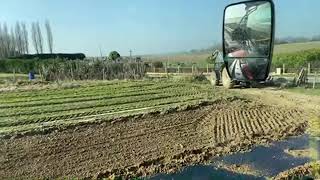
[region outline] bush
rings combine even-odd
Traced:
[[[30,72],[33,72],[38,74],[46,80],[48,81],[65,80],[99,80],[106,79],[104,80],[121,79],[136,79],[143,78],[145,74],[146,68],[145,64],[140,62],[136,63],[123,62],[123,63],[112,62],[108,62],[100,60],[96,61],[82,60],[66,60],[60,59],[38,60],[30,60],[12,59],[7,60],[0,60],[0,72],[8,73],[12,73],[14,71],[17,73],[26,74]]]
[[[23,55],[15,57],[11,57],[8,59],[42,59],[40,60],[49,59],[58,59],[56,58],[63,59],[74,60],[78,59],[82,60],[86,58],[85,54],[81,53],[69,54],[62,53],[59,53],[55,54],[33,54],[35,55],[29,54]]]
[[[282,67],[283,63],[284,64],[289,68],[299,68],[303,66],[305,66],[309,63],[311,63],[313,68],[320,68],[320,49],[310,49],[312,50],[308,50],[292,53],[286,53],[278,54],[274,55],[273,59],[273,63],[272,63],[274,67]]]
[[[157,61],[152,63],[153,67],[158,68],[163,68],[164,66],[162,62],[161,61]]]
[[[109,60],[112,61],[116,61],[121,58],[120,54],[116,51],[112,51],[112,53],[111,51],[108,57]]]
[[[49,81],[58,80],[102,80],[125,79],[139,79],[144,77],[146,69],[144,63],[120,63],[100,61],[82,61],[65,61],[64,62],[54,61],[50,63],[42,65],[42,68],[40,68],[40,72],[45,80]]]
[[[30,72],[34,72],[36,69],[36,65],[38,62],[37,60],[17,59],[9,59],[5,60],[0,60],[0,72],[7,73],[11,73],[15,71],[17,73],[21,73],[26,74]]]

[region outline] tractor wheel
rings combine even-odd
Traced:
[[[211,80],[210,81],[213,86],[219,86],[219,78],[217,74],[215,73],[217,72],[212,72],[211,74],[211,78],[210,76]]]
[[[222,81],[223,87],[225,87],[227,89],[232,89],[234,86],[234,84],[229,75],[225,66],[222,71]]]

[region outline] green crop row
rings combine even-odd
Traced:
[[[170,88],[161,92],[157,91],[152,91],[154,92],[149,94],[137,93],[132,96],[118,97],[114,97],[110,96],[107,98],[100,99],[84,102],[79,101],[67,103],[60,104],[52,103],[47,105],[37,106],[22,107],[10,108],[6,109],[4,108],[0,109],[0,117],[12,116],[16,116],[32,114],[38,114],[52,112],[68,111],[69,110],[81,109],[94,108],[102,106],[107,106],[116,105],[120,103],[124,104],[126,103],[143,101],[147,99],[166,97],[173,96],[177,96],[183,94],[196,94],[198,91],[190,92],[190,90],[183,88]]]
[[[118,83],[91,85],[85,85],[70,89],[50,89],[33,91],[11,92],[6,92],[1,94],[0,107],[0,132],[16,131],[19,127],[23,128],[38,127],[44,127],[50,124],[64,124],[64,121],[74,124],[91,120],[90,118],[97,118],[108,119],[114,114],[129,114],[132,112],[139,113],[144,113],[146,108],[151,111],[158,108],[170,107],[174,105],[187,105],[192,102],[212,100],[219,96],[213,91],[210,84],[184,83],[169,81],[118,81]]]
[[[10,100],[12,101],[3,102],[3,105],[0,105],[0,108],[24,107],[32,106],[49,105],[67,103],[74,102],[89,101],[103,99],[119,97],[127,97],[142,94],[147,94],[151,92],[158,91],[159,91],[163,88],[169,88],[173,86],[171,85],[158,85],[154,86],[149,86],[144,88],[138,87],[140,88],[129,88],[131,89],[123,88],[118,90],[120,91],[114,92],[109,91],[111,90],[105,89],[98,90],[92,91],[83,91],[82,93],[78,93],[76,92],[72,94],[61,94],[56,96],[52,95],[46,96],[41,97],[41,96],[34,98],[30,97],[26,98],[15,99],[15,101]]]
[[[188,103],[189,101],[214,98],[205,95],[205,93],[193,94],[189,94],[177,95],[165,97],[166,96],[160,96],[142,100],[123,103],[119,103],[111,106],[98,106],[93,108],[81,109],[77,109],[65,111],[62,111],[58,113],[53,112],[44,114],[34,114],[24,115],[13,117],[7,117],[0,121],[0,127],[16,126],[19,125],[37,123],[41,123],[60,120],[65,119],[71,119],[85,117],[95,115],[102,115],[108,113],[123,111],[148,107],[155,107],[161,105],[169,105],[175,103]]]
[[[282,67],[282,66],[284,63],[286,67],[291,68],[300,68],[307,65],[309,63],[311,64],[313,68],[320,68],[320,49],[313,49],[309,50],[300,51],[296,52],[286,53],[275,54],[273,58],[273,66],[276,67]]]
[[[130,89],[134,87],[138,88],[142,88],[146,86],[150,86],[155,84],[153,83],[146,83],[142,81],[140,82],[142,83],[130,82],[125,82],[122,84],[117,84],[109,85],[109,84],[102,86],[87,86],[75,88],[66,89],[60,88],[62,89],[57,89],[39,90],[27,91],[17,92],[1,93],[0,96],[0,102],[3,102],[4,100],[25,98],[32,97],[30,98],[39,97],[50,96],[50,95],[54,96],[58,96],[62,94],[64,95],[71,94],[82,94],[83,92],[90,91],[90,92],[98,90],[110,90],[110,92],[114,92],[120,89],[126,88]]]

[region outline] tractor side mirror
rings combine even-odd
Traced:
[[[251,79],[256,79],[263,80],[270,68],[273,49],[274,29],[274,5],[272,0],[251,0],[253,1],[248,1],[232,4],[226,7],[224,12],[223,35],[223,54],[225,63],[228,68],[230,77],[233,78],[232,72],[230,72],[233,69],[230,69],[235,59],[245,59],[244,61],[253,62],[249,59],[255,59],[255,63],[259,64],[259,68],[263,68],[264,74],[258,77],[254,77]],[[259,73],[252,73],[258,76]],[[256,62],[260,60],[260,62]]]

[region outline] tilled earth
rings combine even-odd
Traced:
[[[274,106],[245,100],[236,100],[232,101],[223,101],[193,109],[165,114],[151,114],[129,118],[118,119],[112,122],[106,122],[101,124],[85,125],[46,134],[7,139],[0,139],[0,175],[1,179],[17,178],[22,179],[57,178],[100,178],[118,175],[125,177],[146,176],[161,172],[173,172],[184,166],[201,163],[207,163],[212,157],[235,152],[248,150],[252,145],[265,143],[301,133],[305,131],[307,117],[305,112],[296,108]]]

